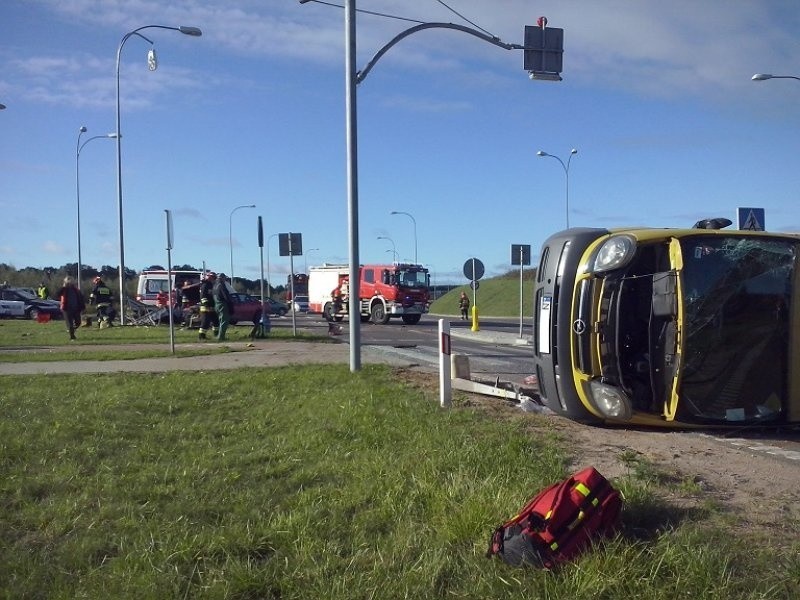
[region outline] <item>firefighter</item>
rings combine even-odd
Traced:
[[[206,274],[200,288],[200,317],[199,340],[207,340],[206,333],[212,331],[217,318],[214,306],[214,299],[213,290],[217,277],[215,272],[210,272]]]
[[[112,297],[111,290],[105,285],[100,276],[96,276],[93,281],[93,288],[90,294],[90,304],[96,306],[96,318],[99,328],[104,328],[112,326],[112,321],[115,315],[112,305]]]
[[[183,318],[183,328],[191,328],[195,323],[195,321],[200,322],[199,308],[201,280],[194,282],[185,279],[180,291],[181,304],[180,307]]]
[[[342,290],[340,285],[337,285],[331,293],[331,297],[333,305],[332,314],[334,315],[342,311],[343,305],[343,295]]]

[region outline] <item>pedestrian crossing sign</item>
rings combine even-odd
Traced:
[[[765,230],[765,209],[761,208],[746,208],[740,207],[737,209],[738,215],[738,227],[740,230],[763,231]]]

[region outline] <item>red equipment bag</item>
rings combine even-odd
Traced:
[[[514,566],[529,565],[551,568],[578,555],[595,538],[611,535],[617,527],[622,504],[622,495],[595,469],[589,466],[561,482],[554,484],[543,490],[529,501],[517,515],[496,529],[492,535],[487,556],[497,555],[507,563]]]

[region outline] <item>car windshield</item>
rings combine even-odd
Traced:
[[[15,290],[14,290],[21,300],[27,300],[36,299],[37,297],[36,295],[29,292],[25,290],[19,289]]]
[[[778,418],[786,408],[788,362],[790,338],[789,316],[793,297],[793,285],[799,242],[749,237],[694,236],[680,241],[683,257],[684,347],[679,410],[693,417],[714,421],[760,421]]]

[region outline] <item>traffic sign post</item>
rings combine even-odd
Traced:
[[[479,331],[477,299],[478,280],[484,275],[485,271],[483,263],[478,259],[473,257],[467,260],[463,267],[464,276],[471,280],[470,286],[473,290],[472,323],[471,331]]]
[[[519,295],[520,317],[519,338],[523,338],[523,267],[530,265],[531,257],[531,246],[523,244],[512,244],[511,249],[511,265],[520,265]]]
[[[439,336],[440,340],[439,363],[440,403],[441,407],[446,408],[451,406],[452,396],[451,369],[451,353],[450,322],[446,319],[439,319]]]

